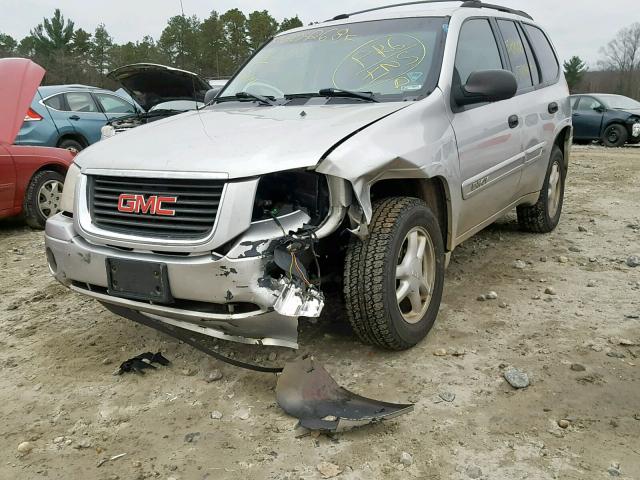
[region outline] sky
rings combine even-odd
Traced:
[[[180,13],[180,0],[110,0],[102,3],[91,0],[0,0],[3,5],[0,20],[0,33],[8,34],[19,40],[28,34],[30,29],[52,15],[55,8],[60,8],[65,16],[87,31],[93,31],[99,23],[104,23],[117,43],[139,40],[146,34],[158,39],[168,19],[172,16]],[[593,68],[600,57],[599,49],[611,40],[620,29],[640,20],[640,10],[635,0],[524,0],[491,0],[494,3],[525,10],[548,31],[563,61],[577,54]],[[398,0],[183,0],[185,14],[206,18],[213,9],[221,13],[232,8],[239,8],[247,14],[252,11],[266,9],[279,21],[286,17],[298,15],[305,24],[330,18],[338,14],[403,1]]]

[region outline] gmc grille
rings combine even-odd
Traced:
[[[206,237],[213,229],[221,197],[225,184],[225,180],[162,179],[130,177],[98,176],[90,176],[87,191],[89,209],[93,224],[101,229],[133,235],[157,238],[198,239]],[[177,197],[177,201],[166,206],[176,211],[174,216],[152,215],[148,213],[126,213],[118,210],[119,196],[122,194]]]

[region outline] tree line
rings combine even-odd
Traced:
[[[45,84],[81,83],[103,87],[116,87],[104,76],[112,69],[132,63],[144,62],[164,64],[195,72],[206,78],[222,78],[230,76],[248,57],[266,41],[277,33],[302,26],[301,20],[296,16],[278,21],[265,10],[252,12],[248,16],[238,9],[232,9],[222,14],[212,11],[208,18],[201,20],[196,16],[172,16],[157,41],[148,35],[137,41],[117,44],[107,30],[106,25],[101,24],[91,33],[76,27],[75,22],[65,17],[58,8],[51,18],[46,18],[19,41],[0,31],[0,58],[16,56],[30,58],[47,69]]]
[[[587,93],[591,92],[608,93],[615,93],[635,98],[640,100],[640,21],[620,30],[614,38],[606,45],[600,49],[601,58],[598,63],[599,71],[590,72],[583,60],[575,56],[564,63],[565,77],[572,93]]]
[[[230,76],[248,57],[266,41],[279,32],[303,26],[297,15],[278,22],[267,10],[255,11],[247,15],[238,9],[231,9],[222,14],[214,11],[205,19],[201,20],[196,16],[177,15],[170,18],[158,40],[148,35],[137,41],[117,44],[102,23],[91,33],[76,27],[73,21],[65,17],[58,8],[51,18],[46,18],[19,41],[0,31],[0,57],[20,56],[32,59],[47,69],[46,84],[80,83],[112,88],[118,87],[104,77],[112,69],[128,64],[142,62],[158,63],[193,71],[207,78],[222,78]],[[565,74],[572,93],[579,93],[595,89],[603,93],[618,93],[640,99],[640,23],[635,23],[617,32],[616,36],[600,50],[599,73],[589,72],[584,61],[575,56],[564,63]]]

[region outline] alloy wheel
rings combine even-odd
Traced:
[[[398,257],[396,269],[396,297],[400,311],[405,321],[410,324],[418,323],[425,315],[431,301],[436,273],[436,259],[434,245],[427,231],[422,227],[416,227],[408,232],[402,244]]]
[[[42,185],[38,193],[38,209],[44,218],[49,218],[51,217],[60,211],[60,203],[63,185],[59,180],[49,180]]]

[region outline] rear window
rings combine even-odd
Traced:
[[[559,64],[552,47],[545,34],[538,28],[525,23],[524,27],[530,39],[538,61],[541,70],[541,74],[543,83],[551,82],[557,79],[559,72]]]
[[[44,102],[45,105],[56,110],[63,111],[64,109],[64,99],[62,95],[63,94],[59,94],[46,99]]]
[[[75,92],[71,93],[67,93],[66,96],[68,106],[70,111],[87,113],[92,112],[98,112],[98,109],[89,93]]]
[[[505,20],[497,20],[511,64],[513,72],[517,79],[519,89],[532,87],[533,83],[531,71],[524,43],[518,31],[514,22]]]

